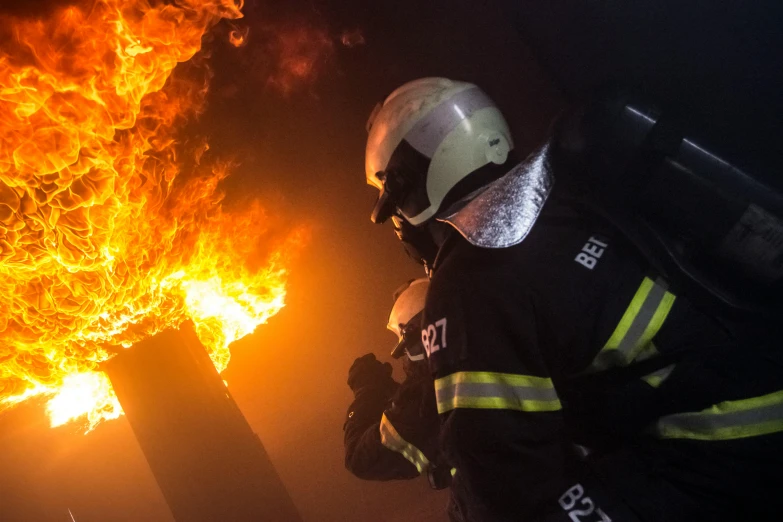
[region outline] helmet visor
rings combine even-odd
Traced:
[[[421,329],[420,325],[422,314],[421,312],[415,316],[400,330],[401,336],[399,341],[391,353],[392,358],[397,359],[406,354],[411,361],[424,360],[424,350],[421,338]]]

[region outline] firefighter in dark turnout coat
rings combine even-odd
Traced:
[[[768,336],[739,335],[725,321],[700,312],[653,268],[612,225],[575,202],[563,187],[555,187],[547,145],[520,164],[514,160],[513,145],[505,120],[490,99],[474,85],[441,79],[413,81],[394,92],[374,115],[367,147],[367,180],[381,191],[372,219],[378,223],[391,216],[426,233],[439,248],[422,324],[422,340],[435,380],[437,408],[441,418],[441,450],[456,473],[454,480],[466,506],[466,520],[499,522],[528,520],[605,521],[779,520],[776,496],[783,457],[783,359],[779,345]]]
[[[377,360],[372,353],[356,359],[349,372],[348,384],[355,393],[344,428],[345,437],[345,460],[347,469],[359,478],[370,480],[410,479],[423,475],[427,476],[433,488],[439,489],[449,486],[450,470],[440,465],[437,448],[437,436],[440,428],[436,408],[433,381],[425,358],[420,335],[421,318],[429,282],[424,278],[407,283],[395,293],[395,303],[389,317],[388,328],[398,336],[398,343],[392,353],[393,358],[404,358],[405,381],[398,385],[391,377],[391,365]]]

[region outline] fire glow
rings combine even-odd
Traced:
[[[229,363],[228,344],[250,333],[284,306],[288,254],[297,248],[301,236],[294,232],[252,269],[245,263],[269,245],[258,245],[268,217],[257,203],[238,213],[224,210],[218,185],[230,168],[208,158],[206,142],[183,138],[177,131],[203,109],[209,75],[201,48],[203,36],[222,19],[240,19],[242,6],[231,0],[182,0],[172,3],[149,0],[92,0],[53,10],[37,18],[0,17],[0,91],[0,403],[8,407],[35,396],[48,396],[47,412],[54,427],[77,419],[86,421],[88,430],[123,413],[109,382],[98,366],[122,348],[190,318],[219,372]]]

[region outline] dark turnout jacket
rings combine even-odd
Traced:
[[[783,457],[783,363],[779,340],[766,342],[740,340],[720,321],[699,311],[651,267],[610,224],[552,197],[524,242],[505,249],[476,248],[454,231],[438,255],[425,310],[423,336],[435,382],[437,409],[441,418],[441,452],[456,471],[455,482],[471,521],[514,522],[529,520],[640,520],[651,522],[742,520],[777,520],[777,494]]]
[[[437,440],[439,429],[439,421],[435,405],[433,383],[426,361],[406,363],[406,378],[397,390],[363,394],[351,404],[344,428],[345,458],[346,468],[359,478],[370,480],[410,479],[435,472],[438,462]]]

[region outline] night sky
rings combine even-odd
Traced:
[[[553,52],[552,41],[573,36],[555,22],[564,16],[553,12],[540,15],[553,29],[521,32],[538,21],[515,2],[451,0],[379,2],[290,0],[282,7],[249,1],[240,25],[250,27],[249,43],[238,50],[227,43],[228,26],[218,27],[210,46],[215,73],[207,111],[193,129],[208,136],[214,154],[232,158],[239,164],[226,182],[228,204],[256,196],[287,226],[307,225],[312,236],[292,270],[287,307],[267,325],[234,345],[232,362],[223,375],[237,403],[265,445],[304,519],[309,522],[384,522],[422,520],[445,521],[446,492],[432,492],[424,479],[398,483],[370,483],[354,478],[343,467],[342,425],[352,396],[346,384],[347,371],[353,359],[369,351],[386,360],[396,338],[384,329],[393,291],[406,280],[423,275],[422,269],[408,260],[388,226],[375,226],[368,219],[376,192],[365,185],[363,161],[366,121],[374,105],[401,83],[422,76],[446,76],[478,83],[494,98],[509,119],[520,153],[526,153],[544,138],[553,118],[572,100],[578,100],[603,80],[624,71],[619,56],[615,66],[594,68],[579,56],[590,47],[583,44]],[[74,426],[49,430],[41,406],[30,403],[0,416],[0,521],[67,521],[69,507],[78,522],[128,521],[167,522],[173,521],[125,418],[111,421],[84,437]],[[301,46],[305,55],[317,57],[307,78],[282,88],[279,82],[284,35],[313,34],[317,44]],[[753,158],[756,150],[727,131],[740,113],[734,108],[715,117],[710,127],[718,141],[734,142],[738,157]],[[750,67],[740,88],[730,82],[709,92],[710,107],[718,93],[755,89],[779,104],[779,99],[758,86],[771,80]],[[761,138],[752,140],[763,152],[776,131],[757,100],[754,109]],[[661,54],[648,57],[653,65],[627,77],[652,88],[669,82],[646,81],[645,71],[656,70]],[[365,43],[349,47],[339,42],[343,32],[359,30]],[[762,41],[746,43],[765,49],[777,41],[754,30]],[[667,78],[684,79],[682,63]],[[693,102],[702,117],[713,112]],[[664,98],[675,99],[674,93],[661,87]],[[772,153],[762,156],[770,162],[778,158]],[[617,49],[620,41],[603,43]],[[582,80],[564,83],[571,76]]]

